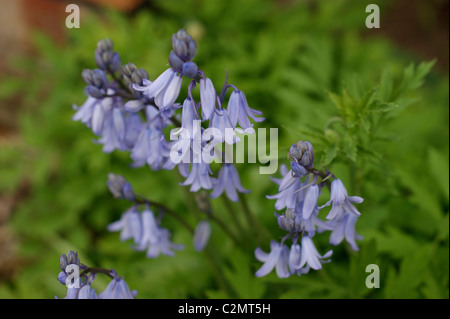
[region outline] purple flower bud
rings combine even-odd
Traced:
[[[193,79],[194,78],[197,76],[198,72],[198,66],[193,62],[187,62],[183,64],[182,69],[182,73],[188,77]]]
[[[207,244],[209,240],[211,233],[211,228],[210,223],[206,220],[202,220],[204,221],[199,222],[195,230],[194,235],[194,246],[197,251],[203,251]]]
[[[184,61],[172,50],[169,55],[169,63],[171,67],[175,70],[180,73],[183,72],[183,67]]]

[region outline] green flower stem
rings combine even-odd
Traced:
[[[243,213],[247,221],[249,228],[253,231],[258,243],[262,244],[272,239],[272,237],[265,227],[262,224],[259,220],[255,218],[255,217],[250,210],[244,194],[240,193],[239,194],[239,202],[240,202]]]

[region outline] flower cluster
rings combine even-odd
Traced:
[[[352,203],[361,203],[363,198],[355,196],[348,196],[347,191],[342,181],[329,172],[322,172],[314,169],[314,149],[309,141],[300,141],[291,146],[288,156],[291,160],[289,172],[286,166],[281,167],[283,178],[279,179],[272,179],[279,187],[279,193],[267,197],[271,199],[276,199],[275,208],[278,211],[286,210],[282,215],[275,213],[279,227],[288,233],[282,238],[280,243],[276,241],[271,242],[270,253],[265,253],[259,247],[255,251],[255,257],[265,264],[254,274],[258,277],[265,276],[275,268],[278,277],[285,278],[295,274],[300,275],[308,273],[310,269],[318,270],[322,268],[322,264],[330,261],[332,250],[322,255],[318,252],[312,239],[316,233],[321,233],[325,231],[331,231],[330,244],[338,246],[344,239],[349,243],[353,250],[358,250],[355,239],[362,239],[355,231],[355,224],[360,214]],[[320,207],[318,203],[318,199],[324,186],[328,186],[330,190],[330,200]],[[324,208],[331,205],[333,205],[325,220],[319,219],[319,212]],[[290,237],[293,244],[289,248],[285,243]],[[318,182],[319,175],[323,181]],[[330,178],[334,179],[330,184]]]
[[[64,299],[134,299],[138,293],[135,290],[131,291],[128,285],[122,278],[118,276],[117,272],[113,269],[92,268],[85,265],[81,264],[77,253],[73,251],[69,251],[67,255],[64,254],[60,256],[60,267],[61,271],[58,277],[58,279],[62,284],[67,286],[68,290]],[[107,275],[112,279],[103,292],[97,294],[95,290],[91,286],[98,273],[102,273]]]
[[[190,187],[190,192],[196,192],[201,189],[212,190],[211,196],[214,198],[224,193],[233,201],[238,201],[237,192],[248,192],[242,186],[236,169],[232,163],[224,164],[218,174],[218,178],[214,177],[210,165],[213,160],[223,163],[220,152],[213,152],[214,148],[224,143],[232,145],[240,141],[235,132],[254,134],[253,125],[250,121],[260,122],[264,120],[261,112],[249,107],[244,93],[226,80],[219,95],[211,81],[193,60],[197,51],[197,43],[182,29],[172,36],[172,50],[169,55],[170,67],[151,82],[145,69],[139,69],[132,63],[121,65],[119,54],[113,50],[113,42],[108,39],[99,41],[94,55],[98,69],[82,71],[82,78],[87,84],[85,92],[89,97],[81,107],[73,106],[76,110],[73,120],[80,121],[88,126],[99,137],[97,142],[103,145],[103,151],[108,153],[116,150],[129,151],[134,167],[141,167],[147,165],[154,170],[178,168],[185,180],[181,185]],[[176,102],[180,94],[182,83],[187,78],[189,82],[187,96],[181,104]],[[200,100],[195,102],[193,92],[198,85]],[[226,108],[223,107],[229,89],[233,89],[228,99]],[[173,125],[177,126],[169,131],[165,130]]]

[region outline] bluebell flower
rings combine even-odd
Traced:
[[[305,266],[301,268],[297,268],[300,263],[301,259],[301,248],[299,244],[295,242],[295,243],[292,244],[289,254],[289,266],[290,274],[296,274],[300,276],[309,272],[310,268],[310,266],[309,265],[305,265]]]
[[[165,139],[163,133],[160,129],[148,127],[144,127],[137,140],[136,143],[131,151],[131,157],[133,161],[132,167],[140,167],[148,164],[153,170],[164,169],[172,169],[175,165],[169,158],[171,146]]]
[[[211,227],[209,221],[205,220],[199,222],[194,232],[194,248],[198,251],[203,251],[207,244],[209,240],[211,233]]]
[[[313,269],[318,270],[322,268],[322,264],[331,261],[325,259],[331,257],[333,251],[331,250],[324,254],[323,256],[319,254],[312,240],[309,236],[303,236],[301,242],[301,256],[299,264],[295,268],[300,269],[306,265]]]
[[[255,117],[262,115],[262,112],[249,107],[245,96],[243,92],[239,90],[236,90],[231,93],[228,104],[227,110],[230,117],[231,123],[235,128],[238,122],[243,130],[245,130],[254,127],[250,122],[249,118],[253,119],[256,122],[261,122],[265,119],[261,117]]]
[[[319,188],[316,184],[309,186],[306,190],[305,198],[304,198],[302,214],[304,219],[308,219],[316,208],[317,208],[317,202],[319,195]]]
[[[137,210],[135,206],[133,206],[123,214],[119,220],[108,225],[106,230],[113,232],[120,231],[120,240],[125,241],[129,239],[133,239],[135,243],[140,241],[143,233],[142,224],[142,220],[141,216]]]
[[[325,231],[334,229],[334,223],[330,221],[324,221],[318,217],[319,211],[318,207],[316,206],[311,213],[308,218],[304,218],[303,210],[304,202],[299,202],[296,206],[294,213],[296,217],[296,222],[300,229],[308,234],[308,236],[313,237],[316,232],[321,233]]]
[[[227,164],[223,164],[218,174],[218,178],[214,182],[214,187],[212,193],[210,194],[211,198],[216,198],[221,195],[224,191],[230,200],[236,202],[239,200],[237,192],[238,191],[242,193],[249,193],[250,191],[243,188],[241,184],[238,172],[235,166],[232,164],[225,163]]]
[[[285,244],[281,244],[275,241],[271,241],[270,247],[271,245],[270,253],[266,253],[262,251],[259,247],[255,250],[255,256],[259,261],[264,263],[261,267],[255,274],[256,277],[261,277],[265,276],[271,272],[275,268],[277,276],[280,278],[286,278],[290,276],[289,265],[289,249]]]
[[[180,183],[180,185],[185,186],[191,185],[190,190],[192,192],[196,192],[202,188],[205,189],[211,189],[213,186],[214,178],[211,178],[212,172],[208,163],[200,162],[202,163],[192,163],[190,172],[186,179],[183,183]]]
[[[209,120],[213,114],[215,109],[217,94],[212,82],[209,78],[202,79],[201,78],[199,82],[200,90],[200,96],[202,111],[202,116],[203,120]]]
[[[344,216],[346,212],[354,215],[355,216],[360,216],[360,212],[354,207],[352,203],[359,203],[363,202],[363,198],[356,196],[348,196],[347,191],[344,185],[340,179],[335,179],[331,184],[331,189],[330,200],[324,205],[319,208],[321,209],[324,207],[329,206],[332,202],[332,208],[330,212],[326,218],[330,220],[341,220]]]
[[[359,249],[356,243],[356,239],[361,240],[363,237],[357,234],[355,228],[355,224],[358,218],[352,214],[345,214],[344,218],[336,223],[332,232],[330,236],[330,244],[334,245],[338,245],[345,239],[350,245],[354,251],[358,251]]]
[[[121,278],[117,274],[113,269],[111,272],[114,278],[112,279],[103,292],[98,295],[98,299],[134,299],[137,294],[136,290],[131,291],[127,283]]]
[[[117,149],[124,151],[129,149],[125,144],[126,123],[125,116],[124,112],[119,108],[114,108],[111,115],[104,122],[101,138],[97,141],[103,145],[103,152],[109,153]]]
[[[164,108],[172,106],[175,102],[179,94],[182,82],[182,78],[174,69],[170,68],[163,72],[155,81],[151,82],[147,82],[143,85],[134,84],[133,88],[138,91],[142,91],[145,96],[150,99],[154,99],[155,104],[160,108]]]
[[[272,179],[275,183],[279,184],[279,193],[274,195],[267,195],[266,197],[269,199],[277,199],[275,206],[276,210],[281,210],[284,208],[295,209],[298,202],[303,201],[304,191],[302,190],[303,184],[300,178],[296,177],[293,177],[292,171],[286,172],[282,171],[283,179]]]
[[[153,258],[157,257],[161,254],[169,256],[174,256],[174,250],[179,250],[184,248],[184,246],[176,244],[170,242],[170,232],[166,229],[159,226],[154,216],[152,211],[147,208],[147,209],[142,212],[142,235],[137,243],[136,250],[140,251],[147,250],[146,256],[149,258]]]
[[[230,145],[237,143],[241,140],[234,131],[234,127],[231,123],[228,113],[225,109],[216,109],[213,113],[209,124],[209,128],[217,129],[220,133],[220,140],[216,140],[215,143],[224,142]],[[214,136],[215,139],[218,139],[218,136]]]
[[[67,293],[64,299],[97,299],[99,298],[94,289],[93,290],[90,284],[91,283],[88,283],[82,284],[80,279],[80,281],[79,288],[72,287],[67,289]]]
[[[142,121],[140,116],[138,115],[140,114],[132,113],[128,113],[128,115],[126,118],[126,126],[125,124],[126,129],[124,143],[125,147],[130,151],[133,149],[138,139],[139,135],[143,129],[145,125]]]

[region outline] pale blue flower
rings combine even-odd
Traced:
[[[265,119],[261,117],[255,117],[262,115],[262,112],[249,107],[244,93],[240,90],[236,90],[231,93],[228,104],[227,110],[230,117],[231,123],[235,128],[237,123],[245,130],[254,126],[250,123],[249,118],[253,119],[256,122],[261,122]]]
[[[231,123],[228,113],[225,109],[216,109],[213,113],[209,124],[209,128],[217,129],[220,134],[220,141],[217,136],[214,136],[214,143],[224,142],[230,145],[237,143],[241,140],[235,133],[234,128]]]
[[[137,294],[136,290],[131,291],[127,283],[121,278],[117,274],[113,269],[111,272],[114,278],[112,279],[103,292],[98,295],[98,299],[134,299]]]
[[[238,172],[236,168],[233,164],[223,164],[219,172],[218,177],[215,181],[213,190],[210,195],[212,198],[216,198],[221,195],[224,191],[230,200],[236,202],[239,200],[237,192],[238,191],[242,193],[249,193],[250,191],[245,189],[242,187]]]
[[[184,246],[176,244],[170,242],[170,232],[166,229],[159,226],[156,220],[152,211],[147,208],[147,209],[142,212],[142,234],[135,248],[137,251],[147,250],[146,256],[149,258],[153,258],[157,257],[161,254],[169,256],[174,256],[174,250],[179,250],[184,248]]]
[[[332,208],[330,212],[326,218],[330,220],[336,220],[338,221],[343,219],[346,212],[354,215],[355,216],[361,216],[360,212],[354,207],[352,203],[359,203],[363,202],[363,198],[356,196],[348,196],[347,191],[344,185],[340,179],[335,179],[331,184],[331,193],[330,200],[324,205],[319,208],[321,209],[326,206],[329,206],[332,202]]]
[[[296,177],[293,177],[292,171],[284,172],[282,169],[283,179],[272,179],[275,183],[279,184],[279,193],[274,195],[267,195],[266,197],[269,199],[276,199],[275,208],[277,210],[281,210],[285,208],[295,209],[297,203],[303,201],[304,195],[304,190],[302,190],[303,184],[300,178]]]
[[[214,178],[211,177],[212,172],[210,168],[209,164],[202,162],[200,163],[192,163],[190,172],[186,179],[183,183],[180,183],[180,185],[185,186],[191,185],[190,190],[192,192],[196,192],[202,188],[205,189],[211,189],[213,186]]]
[[[261,277],[265,276],[271,272],[275,268],[277,276],[280,278],[286,278],[290,276],[289,265],[289,250],[287,246],[272,240],[271,245],[270,253],[266,253],[262,251],[259,247],[255,250],[255,257],[260,261],[264,263],[262,266],[255,274],[256,277]]]
[[[302,214],[304,219],[309,219],[309,218],[313,212],[317,207],[317,202],[319,195],[319,188],[316,184],[309,186],[306,190],[305,198],[304,198]]]
[[[203,120],[209,120],[213,114],[215,109],[217,94],[212,82],[209,78],[203,79],[203,78],[199,80],[200,92],[200,96],[202,111],[202,116]]]
[[[203,251],[207,244],[209,240],[211,233],[211,227],[209,221],[205,220],[199,222],[194,232],[194,248],[198,251]]]
[[[160,108],[164,108],[172,106],[175,102],[179,94],[181,87],[182,82],[182,78],[174,69],[170,68],[165,71],[154,81],[150,83],[146,82],[143,86],[135,84],[133,84],[133,88],[138,91],[142,91],[145,96],[150,99],[154,99],[155,104]]]
[[[312,240],[309,236],[303,236],[301,242],[301,256],[299,264],[295,268],[300,269],[306,265],[313,269],[318,270],[322,268],[322,264],[331,261],[325,259],[331,257],[333,251],[331,250],[324,254],[323,256],[319,254]]]
[[[361,240],[363,237],[357,234],[355,228],[355,224],[358,218],[352,214],[345,214],[344,218],[341,221],[337,222],[330,236],[330,244],[334,245],[338,245],[345,239],[350,245],[354,251],[358,251],[359,249],[356,243],[356,239]]]
[[[142,233],[142,221],[141,216],[137,210],[135,206],[133,206],[123,214],[119,220],[108,225],[106,230],[113,232],[120,231],[120,240],[125,241],[129,239],[133,239],[136,244],[141,239]]]

